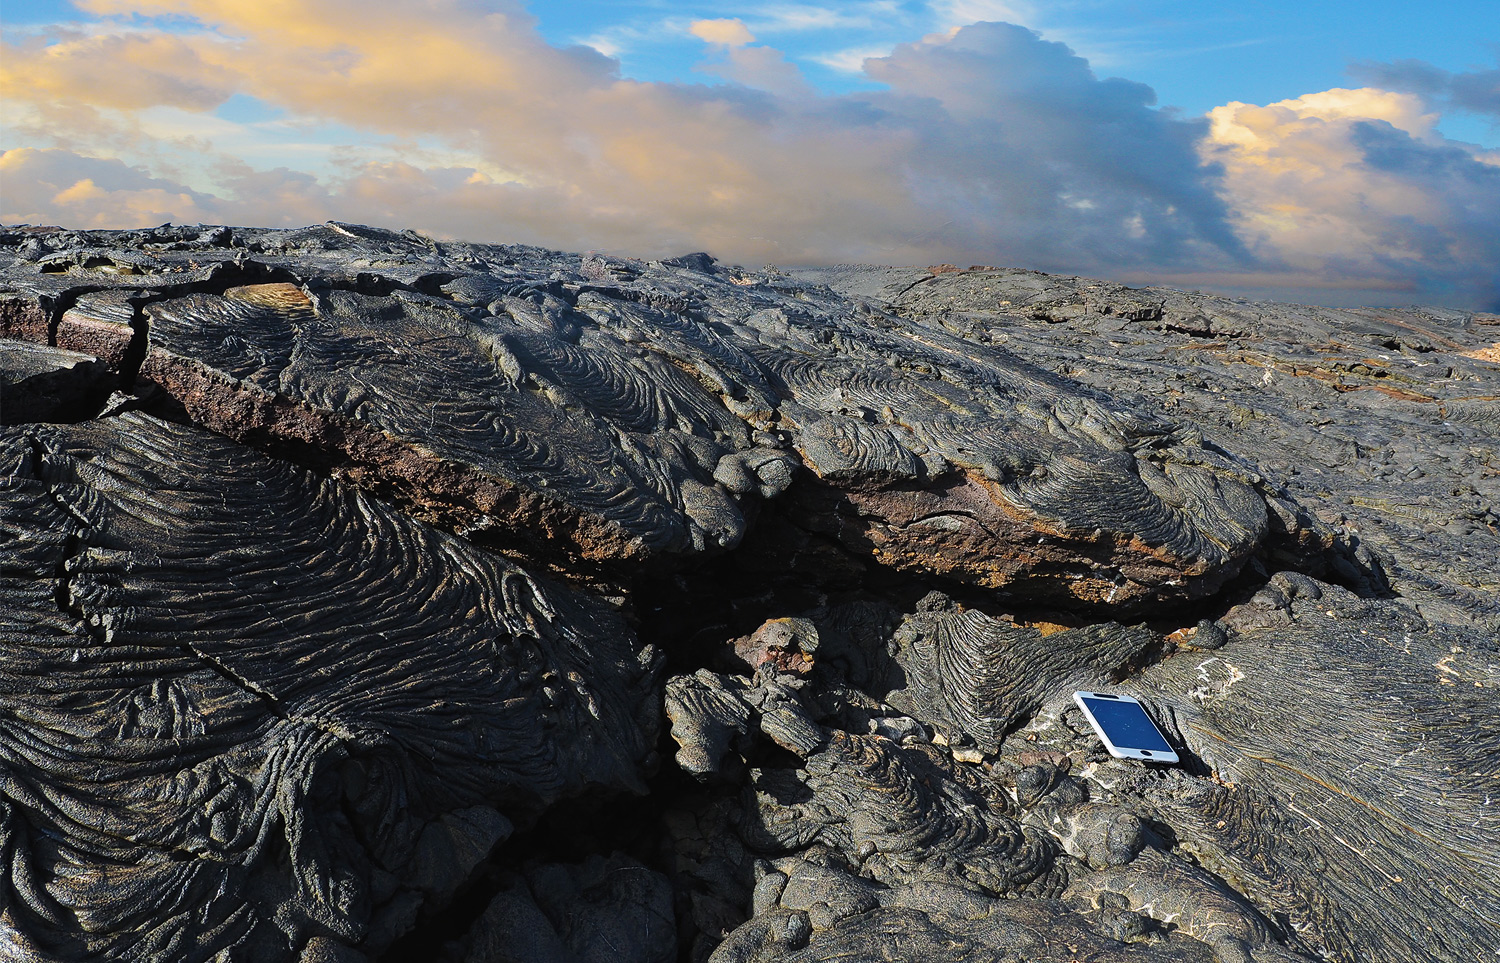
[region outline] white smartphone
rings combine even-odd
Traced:
[[[1076,691],[1073,697],[1112,757],[1163,763],[1178,763],[1179,756],[1167,741],[1165,736],[1148,715],[1138,700],[1128,695],[1082,691]]]

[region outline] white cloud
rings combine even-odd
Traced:
[[[617,58],[632,48],[641,35],[638,31],[623,27],[615,27],[577,38],[576,42],[580,45],[588,47],[607,57]]]
[[[899,5],[891,0],[868,0],[864,2],[847,3],[834,7],[809,4],[777,4],[758,6],[744,14],[757,34],[770,34],[833,30],[868,29],[901,16]]]
[[[889,48],[869,47],[857,47],[814,55],[806,58],[811,61],[841,72],[855,74],[863,73],[865,61],[870,58],[886,56],[891,52]]]

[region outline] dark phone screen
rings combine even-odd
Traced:
[[[1083,701],[1115,747],[1167,752],[1173,751],[1154,724],[1138,704],[1129,702],[1097,699],[1083,696]]]

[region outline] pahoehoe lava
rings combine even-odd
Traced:
[[[749,963],[872,960],[1468,963],[1500,952],[1500,317],[1437,309],[1316,309],[993,268],[744,270],[699,254],[658,261],[440,240],[332,222],[307,229],[0,230],[0,913],[0,959],[340,963]],[[1071,702],[1072,690],[1118,685],[1143,698],[1184,757],[1175,768],[1109,758]]]

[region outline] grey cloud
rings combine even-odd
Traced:
[[[1425,195],[1443,207],[1441,215],[1418,220],[1407,216],[1386,219],[1383,238],[1391,271],[1409,271],[1412,256],[1431,267],[1423,279],[1423,293],[1433,300],[1451,300],[1456,293],[1461,301],[1500,312],[1500,193],[1500,166],[1484,163],[1456,145],[1420,140],[1382,121],[1362,121],[1351,126],[1352,139],[1370,168],[1422,186]]]
[[[152,176],[142,169],[130,166],[119,160],[89,157],[63,150],[36,150],[20,149],[13,152],[15,157],[4,168],[13,176],[24,174],[39,188],[61,191],[86,178],[105,190],[136,190],[159,189],[181,190],[180,185]]]
[[[1405,59],[1392,62],[1360,62],[1350,66],[1350,74],[1361,82],[1386,89],[1418,94],[1436,106],[1454,108],[1489,115],[1500,121],[1500,69],[1480,70],[1454,73],[1439,68],[1427,62],[1413,59]]]
[[[219,208],[267,212],[263,223],[280,223],[286,210],[348,218],[410,216],[409,225],[450,234],[479,225],[479,239],[508,239],[654,255],[707,247],[728,260],[789,263],[839,260],[998,263],[1098,274],[1157,266],[1246,264],[1216,190],[1219,173],[1194,153],[1206,125],[1154,110],[1151,88],[1117,79],[1100,80],[1066,47],[1009,24],[978,24],[901,48],[869,65],[888,90],[827,97],[798,86],[775,50],[755,46],[730,52],[759,58],[731,75],[770,86],[644,83],[619,79],[617,62],[588,49],[549,47],[524,17],[437,26],[385,8],[348,36],[326,17],[318,20],[305,49],[286,48],[271,16],[246,7],[226,28],[247,38],[231,48],[213,46],[215,80],[239,70],[235,87],[290,111],[392,136],[441,139],[487,163],[491,182],[472,184],[448,170],[354,165],[343,179],[301,184],[288,172],[217,178],[232,189]],[[451,57],[406,57],[395,42],[412,31],[438,31],[416,50],[451,49]],[[167,102],[198,79],[191,71],[164,89]],[[54,64],[65,86],[82,64]],[[329,65],[359,83],[334,83]]]
[[[17,211],[51,211],[55,214],[59,209],[54,197],[87,180],[97,192],[139,196],[146,195],[179,196],[184,203],[203,211],[213,211],[220,207],[218,198],[153,175],[111,157],[91,157],[65,150],[20,147],[1,153],[0,171],[5,172],[5,219],[27,219]]]
[[[913,174],[935,199],[947,193],[966,230],[996,246],[1007,246],[1021,231],[1031,252],[1044,252],[1055,268],[1068,260],[1107,265],[1136,261],[1166,266],[1187,262],[1247,263],[1249,259],[1228,225],[1226,208],[1218,192],[1218,170],[1201,162],[1196,145],[1206,133],[1208,123],[1154,110],[1155,94],[1149,86],[1117,78],[1099,80],[1084,61],[1063,44],[1044,41],[1032,31],[1010,24],[982,23],[961,29],[948,43],[902,45],[888,57],[867,61],[869,74],[891,85],[891,94],[871,98],[924,138],[924,149],[914,153]]]
[[[121,217],[160,221],[174,216],[182,220],[189,214],[201,219],[212,219],[224,209],[219,199],[152,175],[119,160],[86,157],[68,150],[19,148],[0,153],[0,168],[6,187],[0,209],[0,220],[57,223],[74,227],[84,206],[98,219]],[[107,198],[111,201],[106,206],[98,203]],[[103,226],[100,222],[81,226]]]

